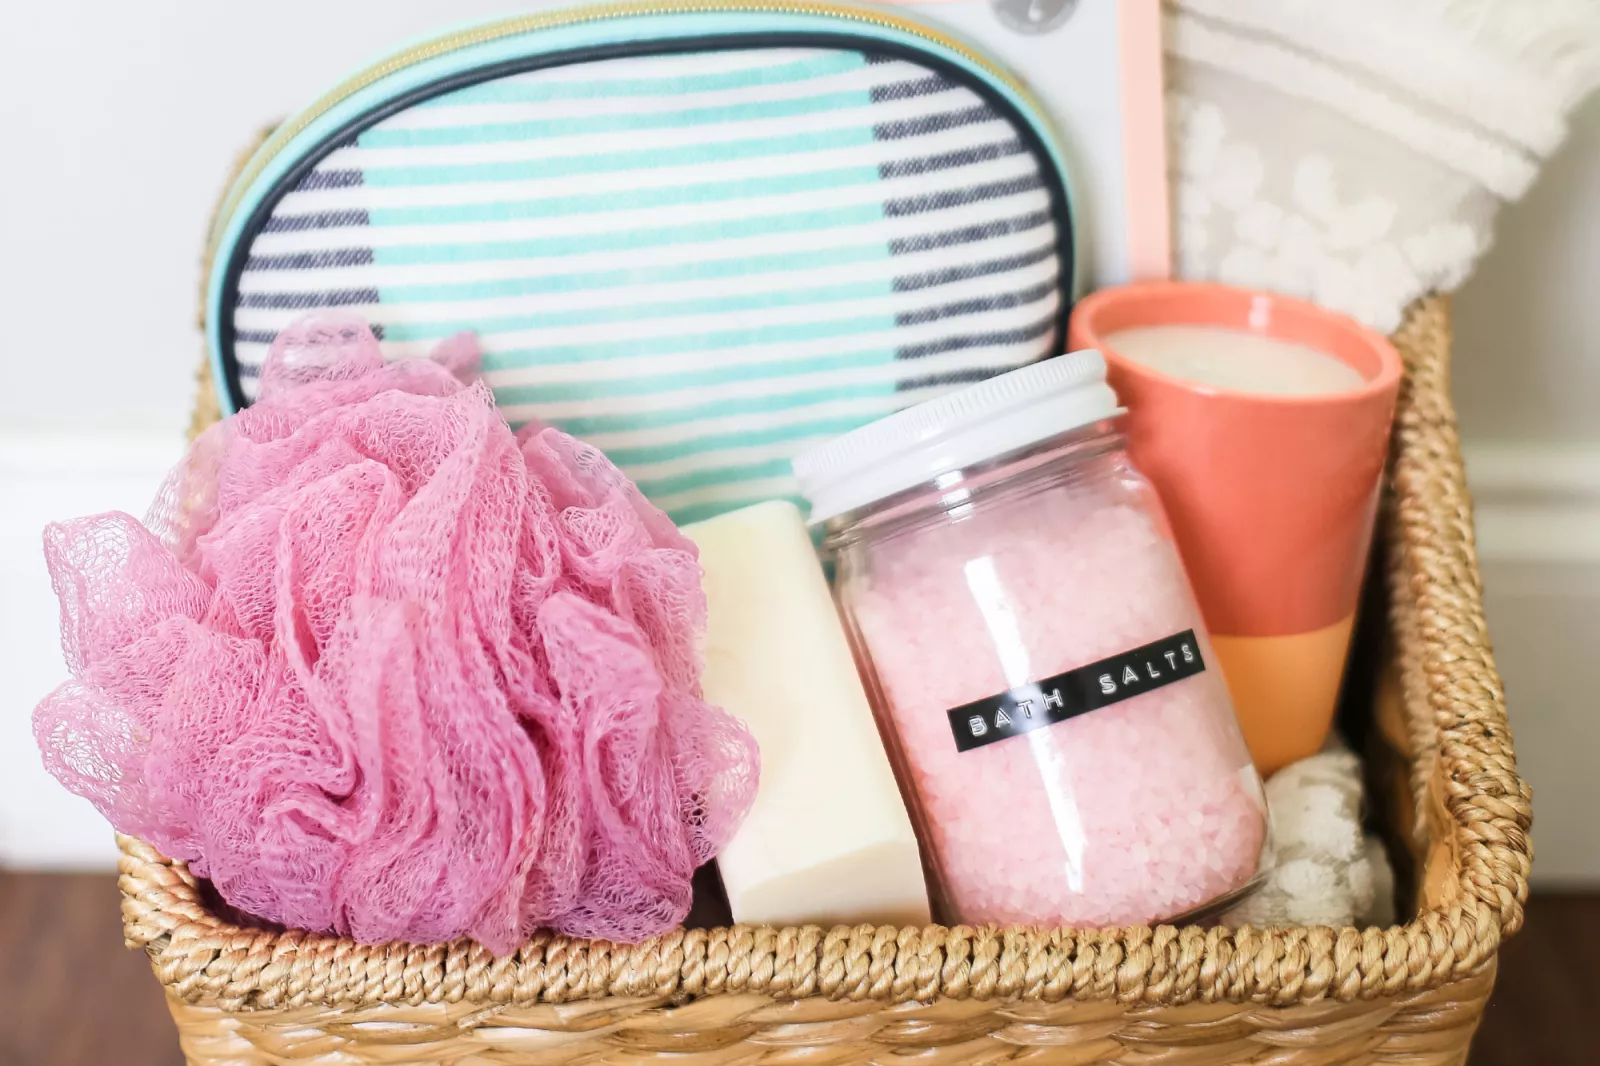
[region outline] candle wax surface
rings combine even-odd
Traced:
[[[1359,388],[1366,381],[1357,370],[1333,356],[1311,347],[1252,332],[1211,326],[1159,325],[1131,328],[1113,332],[1105,338],[1106,345],[1123,358],[1172,376],[1205,385],[1262,395],[1299,396],[1338,393]]]

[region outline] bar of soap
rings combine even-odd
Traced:
[[[927,924],[929,905],[918,846],[823,572],[798,508],[787,502],[773,500],[683,528],[699,548],[709,610],[703,687],[706,699],[746,721],[761,749],[760,785],[752,810],[717,860],[735,922],[781,925]]]

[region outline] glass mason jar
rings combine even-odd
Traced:
[[[938,912],[949,922],[1042,925],[1124,925],[1193,916],[1239,897],[1257,881],[1269,840],[1265,800],[1160,504],[1128,457],[1111,421],[1119,412],[1097,351],[1050,359],[895,414],[801,455],[794,466],[836,570],[836,596],[926,858]]]

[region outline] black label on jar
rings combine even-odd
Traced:
[[[1194,632],[1189,630],[1055,676],[947,711],[958,751],[965,752],[1052,725],[1204,672],[1205,668]]]

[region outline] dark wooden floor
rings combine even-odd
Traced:
[[[109,877],[0,873],[0,1065],[15,1066],[182,1066],[163,1001],[143,955],[122,948],[116,887]],[[1590,1066],[1600,1058],[1600,896],[1536,896],[1524,931],[1504,948],[1497,990],[1475,1045],[1471,1066]]]

